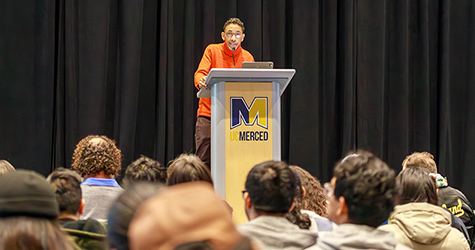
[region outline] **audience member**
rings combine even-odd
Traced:
[[[317,235],[309,230],[304,230],[293,224],[283,216],[293,209],[295,193],[298,185],[294,174],[285,162],[269,161],[254,166],[248,174],[245,184],[246,190],[242,192],[247,216],[250,221],[242,224],[238,226],[238,230],[244,235],[250,238],[263,249],[301,249],[315,244]]]
[[[145,201],[138,209],[130,225],[128,234],[131,249],[141,250],[142,249],[161,249],[165,250],[182,249],[204,249],[223,250],[252,249],[249,241],[245,238],[236,230],[226,206],[219,197],[215,194],[212,186],[208,183],[200,181],[201,182],[190,182],[172,186]]]
[[[167,178],[167,171],[165,167],[157,161],[152,159],[145,156],[142,156],[130,164],[127,168],[125,172],[124,183],[125,187],[127,187],[132,183],[143,181],[152,182],[156,182],[166,184]]]
[[[312,223],[310,219],[308,214],[302,212],[302,201],[304,194],[304,190],[302,186],[301,181],[297,173],[292,169],[291,169],[294,175],[295,180],[297,185],[296,186],[296,190],[294,200],[294,205],[293,209],[289,212],[285,214],[285,219],[286,218],[292,223],[298,226],[302,229],[308,229],[311,227]]]
[[[182,154],[173,161],[170,165],[167,170],[168,176],[168,186],[176,185],[180,183],[196,181],[204,181],[213,184],[211,174],[209,169],[201,159],[197,156],[193,154]]]
[[[394,232],[395,236],[399,242],[416,250],[433,249],[447,250],[452,249],[470,249],[467,241],[462,233],[451,226],[451,217],[450,212],[437,205],[437,196],[435,180],[429,174],[430,172],[422,168],[407,167],[397,176],[397,184],[398,192],[396,198],[396,206],[388,221],[387,225],[381,226],[381,229]]]
[[[331,182],[325,184],[325,194],[329,202],[327,209],[328,218],[339,225],[333,232],[320,232],[317,244],[308,249],[343,249],[347,250],[356,249],[370,249],[389,250],[410,249],[398,242],[391,233],[375,228],[385,222],[393,209],[393,197],[395,193],[395,174],[384,162],[369,152],[364,151],[360,151],[350,157],[345,158],[335,166]]]
[[[108,249],[106,229],[101,223],[93,219],[83,220],[79,220],[79,216],[82,212],[85,202],[82,198],[82,194],[80,184],[83,180],[75,171],[63,168],[58,168],[51,173],[47,178],[47,180],[51,185],[55,191],[56,197],[59,207],[59,214],[58,219],[60,224],[67,233],[74,239],[76,244],[83,249]]]
[[[0,175],[2,175],[6,173],[15,171],[15,168],[6,160],[0,160]]]
[[[80,219],[95,219],[101,222],[106,222],[108,213],[112,202],[121,194],[123,190],[114,178],[119,172],[121,168],[121,152],[116,146],[114,141],[105,136],[90,135],[79,141],[73,154],[73,162],[72,167],[85,179],[81,186],[83,197],[86,202]]]
[[[447,179],[440,176],[440,184],[437,185],[438,191],[438,205],[448,209],[454,215],[463,221],[469,234],[469,238],[471,242],[475,242],[475,215],[471,203],[462,192],[448,185]],[[402,164],[403,169],[410,167],[414,167],[427,169],[429,172],[437,175],[437,166],[434,160],[434,156],[427,152],[414,152],[414,153],[406,157]]]
[[[311,224],[309,230],[313,232],[326,231],[332,231],[334,226],[332,222],[326,218],[326,212],[327,202],[324,194],[323,189],[319,181],[307,171],[298,166],[290,166],[291,169],[298,175],[302,185],[303,194],[302,207],[302,213],[308,214]]]
[[[38,250],[73,250],[76,248],[65,232],[62,231],[57,221],[59,213],[54,191],[44,177],[32,171],[18,170],[0,176],[0,249],[25,250],[35,249]]]
[[[165,186],[160,183],[150,182],[140,182],[132,183],[118,198],[113,204],[109,213],[107,228],[110,249],[125,250],[129,250],[129,242],[127,234],[129,230],[130,223],[136,211],[140,204],[149,198],[161,191]]]

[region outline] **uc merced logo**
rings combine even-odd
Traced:
[[[256,125],[264,129],[268,129],[268,97],[255,97],[249,107],[243,97],[231,97],[230,104],[230,120],[231,118],[230,127],[231,130],[230,135],[231,141],[268,141],[268,131],[232,131],[232,130],[241,126],[252,126]]]

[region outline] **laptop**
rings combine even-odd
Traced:
[[[272,62],[243,62],[242,64],[242,68],[246,68],[263,69],[273,69],[274,65],[274,63]]]

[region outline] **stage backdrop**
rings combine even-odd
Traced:
[[[224,22],[230,17],[239,16],[246,24],[246,37],[242,45],[253,54],[256,60],[274,61],[276,68],[294,68],[297,72],[282,98],[282,158],[289,163],[302,166],[323,181],[330,179],[335,162],[351,149],[368,149],[386,161],[398,172],[403,158],[414,151],[428,151],[434,154],[441,173],[448,177],[449,184],[461,189],[474,201],[475,152],[475,3],[470,0],[451,1],[445,0],[314,0],[302,1],[280,0],[205,1],[189,0],[136,0],[132,1],[98,0],[0,0],[0,158],[6,158],[17,168],[33,169],[45,175],[58,166],[70,166],[72,153],[77,142],[88,134],[103,134],[115,139],[123,154],[123,167],[142,154],[156,159],[165,164],[183,152],[194,152],[194,128],[197,104],[192,78],[207,44],[221,42],[220,33]]]

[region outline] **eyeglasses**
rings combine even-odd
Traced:
[[[231,33],[226,33],[226,35],[228,38],[232,38],[234,36],[237,38],[235,39],[240,39],[242,36],[243,35],[239,33],[235,34]]]
[[[324,184],[324,194],[328,200],[331,196],[333,196],[334,192],[334,191],[330,183],[328,182]]]

